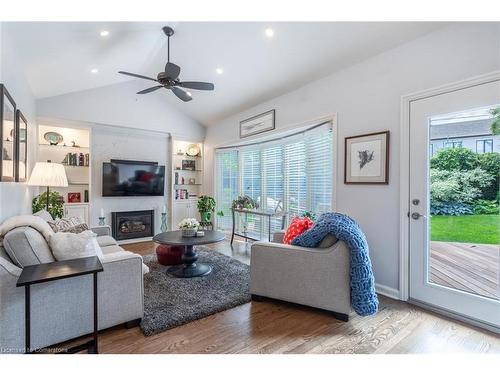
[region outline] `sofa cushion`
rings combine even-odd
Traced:
[[[96,234],[88,230],[78,234],[72,233],[58,232],[51,236],[50,241],[50,247],[55,258],[59,261],[94,256],[98,256],[101,260],[103,257],[103,253],[96,239]]]
[[[300,218],[295,216],[286,231],[283,241],[284,244],[291,244],[294,238],[301,234],[313,226],[313,221],[307,217]]]
[[[32,215],[37,216],[41,218],[47,222],[53,221],[53,218],[49,212],[45,210],[41,210],[37,212]]]
[[[53,262],[55,260],[45,239],[38,231],[30,227],[18,227],[9,231],[5,236],[3,241],[3,245],[13,263],[20,267],[37,264]]]
[[[108,246],[114,245],[118,245],[117,244],[116,240],[113,237],[106,235],[102,236],[97,236],[97,241],[101,248]]]
[[[323,238],[323,240],[319,243],[318,248],[328,248],[334,245],[338,240],[336,237],[330,234],[327,235],[327,236]]]
[[[117,245],[109,245],[107,246],[102,246],[101,249],[103,253],[103,254],[107,254],[123,251],[125,250],[121,247]]]
[[[11,259],[7,253],[4,247],[0,245],[0,258],[2,258],[6,260],[11,263],[13,263]]]

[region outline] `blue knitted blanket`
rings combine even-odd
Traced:
[[[334,236],[338,239],[345,242],[350,250],[351,256],[350,268],[351,284],[351,303],[356,313],[361,316],[374,315],[378,309],[378,299],[375,290],[375,285],[371,262],[369,256],[369,250],[365,235],[357,223],[351,218],[345,215],[338,213],[332,212],[322,214],[311,229],[298,236],[292,241],[292,245],[307,247],[317,247],[324,237],[330,234]]]

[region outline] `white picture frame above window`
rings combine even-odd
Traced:
[[[276,129],[275,128],[275,111],[274,109],[267,112],[263,113],[242,121],[240,121],[240,138],[243,138],[262,133]]]
[[[384,131],[382,132],[373,133],[357,136],[345,137],[344,184],[389,184],[389,147],[390,131]]]

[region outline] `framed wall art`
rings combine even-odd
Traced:
[[[26,119],[19,109],[16,112],[16,136],[17,140],[16,147],[16,158],[15,169],[16,181],[21,182],[25,182],[27,179],[27,152],[28,144],[27,146],[28,134],[28,124]]]
[[[16,128],[15,123],[16,109],[16,105],[12,97],[8,92],[4,85],[0,83],[0,164],[0,182],[15,181],[16,141]]]
[[[379,132],[345,138],[344,184],[388,184],[389,180],[389,149],[390,131]]]
[[[247,119],[240,122],[240,138],[242,138],[261,133],[276,129],[275,128],[275,109],[269,111]]]

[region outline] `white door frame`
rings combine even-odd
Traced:
[[[410,147],[410,105],[414,101],[431,97],[495,81],[500,79],[500,70],[485,74],[457,82],[403,96],[401,99],[401,122],[400,145],[400,226],[399,279],[399,298],[405,301],[409,299],[409,277],[410,273],[409,264],[409,229],[410,221],[408,215],[409,209],[410,167],[409,169],[410,159],[409,149]]]

